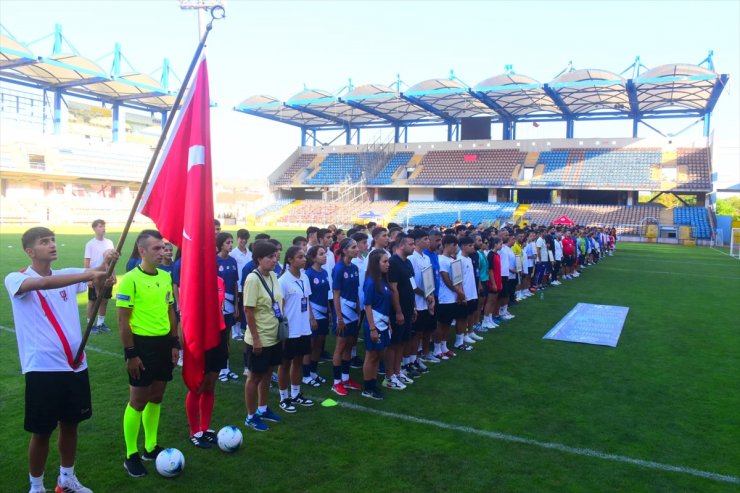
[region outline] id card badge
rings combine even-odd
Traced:
[[[278,302],[276,300],[273,304],[273,310],[276,318],[280,319],[281,317],[282,319],[282,314],[280,306]]]
[[[307,312],[308,308],[308,298],[304,298],[301,298],[301,311],[302,313]]]

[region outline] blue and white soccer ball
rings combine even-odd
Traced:
[[[237,451],[243,443],[243,436],[240,430],[235,426],[231,425],[227,425],[220,430],[217,435],[217,443],[219,448],[223,451],[229,453]]]
[[[183,470],[185,466],[185,458],[180,450],[173,448],[168,448],[161,451],[156,458],[155,464],[157,472],[164,477],[171,478],[179,475]]]

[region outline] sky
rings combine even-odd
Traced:
[[[572,61],[574,68],[599,68],[621,73],[639,56],[649,68],[670,63],[700,63],[712,49],[717,72],[730,74],[730,81],[718,103],[712,118],[716,146],[723,148],[714,160],[723,184],[740,183],[738,143],[740,134],[740,100],[735,79],[740,78],[740,1],[513,1],[268,1],[227,0],[225,19],[215,23],[207,44],[211,97],[218,105],[212,111],[212,139],[215,176],[262,180],[300,145],[300,129],[233,111],[233,107],[254,94],[268,94],[285,101],[306,87],[336,93],[351,80],[356,85],[367,83],[391,84],[398,75],[408,86],[430,78],[448,78],[450,71],[470,86],[504,71],[506,65],[541,82],[549,82]],[[114,43],[121,42],[122,52],[134,70],[155,75],[166,56],[176,74],[183,77],[198,43],[197,13],[180,9],[177,0],[52,1],[30,0],[1,0],[0,23],[19,40],[30,44],[35,54],[46,55],[52,52],[54,24],[62,24],[64,35],[81,54],[110,69]],[[576,123],[576,137],[631,137],[631,122]],[[537,128],[521,124],[519,138],[563,138],[565,124],[542,124]],[[445,141],[446,128],[410,130],[409,141]],[[676,133],[692,121],[659,121],[658,126],[665,133]],[[701,136],[700,123],[684,135]],[[644,126],[640,136],[657,136]],[[371,131],[363,132],[363,139],[372,140]]]

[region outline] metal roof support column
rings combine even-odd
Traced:
[[[510,120],[503,120],[502,123],[502,139],[505,140],[512,140],[512,121]]]
[[[452,124],[448,124],[447,127],[447,141],[450,142],[452,141]]]
[[[62,25],[58,23],[55,24],[54,38],[54,42],[52,54],[57,55],[62,53],[63,48],[62,43],[63,45]]]
[[[61,132],[61,114],[62,94],[61,90],[58,89],[54,91],[54,100],[53,133],[58,136]]]
[[[709,137],[710,133],[710,127],[711,113],[707,113],[704,115],[704,119],[703,136],[705,137]]]
[[[516,123],[517,122],[513,121],[511,123],[511,138],[515,141],[517,137],[516,136],[517,128]]]
[[[400,133],[400,129],[398,125],[394,126],[394,143],[398,144],[399,143]]]
[[[347,126],[346,124],[344,134],[345,132],[345,141],[346,145],[351,145],[351,128],[348,124]]]
[[[407,144],[408,142],[408,135],[409,127],[405,127],[403,132],[404,138],[404,143]]]
[[[574,120],[572,119],[567,119],[566,122],[566,138],[570,139],[574,138]]]
[[[301,147],[305,147],[306,146],[307,136],[307,132],[305,128],[301,128]]]
[[[313,129],[312,134],[312,139],[314,148],[317,144],[317,140],[316,129]]]
[[[357,128],[356,131],[356,144],[359,145],[360,143],[360,128]]]
[[[121,47],[120,43],[115,43],[114,46],[113,62],[111,74],[115,76],[119,76],[121,72]]]
[[[119,129],[120,107],[120,102],[114,102],[112,108],[112,142],[119,142]]]
[[[637,139],[638,135],[639,119],[635,117],[632,121],[633,122],[632,129],[632,137]]]
[[[162,111],[161,114],[161,123],[162,131],[164,131],[165,126],[167,118],[168,118],[168,112],[166,111]]]

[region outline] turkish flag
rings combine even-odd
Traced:
[[[205,367],[205,351],[218,345],[220,328],[224,325],[218,301],[216,260],[210,131],[210,102],[206,59],[202,58],[196,71],[196,77],[191,85],[165,144],[142,200],[139,211],[153,220],[162,235],[182,250],[181,264],[180,309],[184,339],[183,358],[183,379],[190,390],[197,391],[203,382]]]

